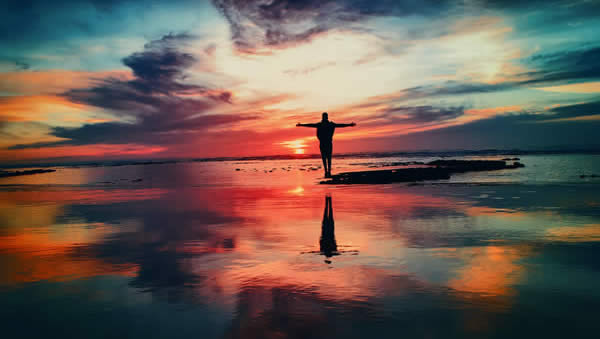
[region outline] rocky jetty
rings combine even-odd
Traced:
[[[412,182],[428,180],[434,180],[449,179],[452,174],[457,173],[462,173],[474,171],[487,171],[519,168],[524,166],[522,163],[516,162],[509,164],[502,160],[436,160],[425,164],[430,167],[367,171],[347,172],[334,175],[330,180],[321,181],[321,184],[383,184],[401,182]]]

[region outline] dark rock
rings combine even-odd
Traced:
[[[410,168],[385,170],[350,172],[342,173],[332,176],[331,180],[323,181],[320,184],[383,184],[399,182],[412,182],[428,180],[434,180],[449,179],[452,174],[457,173],[463,173],[473,171],[484,171],[510,169],[524,167],[524,165],[518,162],[508,165],[505,161],[497,160],[436,160],[425,164],[431,167],[417,168]]]
[[[57,170],[51,169],[33,169],[35,170],[14,171],[0,171],[0,178],[5,177],[21,176],[26,175],[40,174],[43,173],[55,172]]]
[[[391,167],[405,166],[416,165],[425,165],[425,163],[424,162],[416,161],[410,161],[408,162],[370,162],[356,163],[352,163],[349,165],[362,166],[366,166],[370,168]]]
[[[432,167],[430,168],[413,168],[390,170],[364,171],[343,173],[332,176],[331,180],[320,182],[323,184],[382,184],[398,182],[408,182],[428,180],[450,179],[451,170],[444,168]]]
[[[505,161],[499,160],[436,160],[431,162],[427,163],[427,165],[445,168],[449,169],[455,173],[461,173],[471,171],[483,171],[496,170],[516,168],[524,167],[524,165],[518,162],[516,162],[511,165],[507,165]]]

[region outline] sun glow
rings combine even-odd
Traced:
[[[304,188],[301,186],[299,186],[294,189],[287,191],[290,193],[296,194],[299,195],[303,195],[304,191]]]
[[[280,142],[279,144],[283,146],[292,150],[294,154],[300,155],[305,153],[305,149],[307,146],[304,139],[296,139],[296,140]]]

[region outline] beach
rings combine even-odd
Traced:
[[[450,179],[377,185],[320,185],[323,175],[320,159],[294,159],[206,161],[114,166],[56,166],[54,172],[0,179],[0,278],[1,322],[6,337],[156,337],[253,338],[398,337],[495,338],[518,337],[583,337],[600,329],[596,316],[600,303],[600,177],[600,154],[493,155],[443,157],[451,159],[495,159],[518,157],[524,168],[454,174]],[[432,161],[441,157],[431,154],[409,156],[369,156],[333,158],[334,172],[414,167],[394,164]]]

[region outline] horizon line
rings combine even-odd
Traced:
[[[39,159],[39,162],[27,162],[7,164],[0,164],[0,169],[5,169],[47,167],[74,167],[78,166],[87,167],[121,166],[132,165],[147,165],[186,162],[217,162],[221,161],[282,160],[313,159],[319,159],[320,155],[316,153],[309,154],[282,154],[258,156],[203,157],[159,158],[103,159],[87,160],[64,159],[60,160],[44,159]],[[417,156],[420,155],[432,155],[437,154],[443,157],[463,155],[527,155],[550,154],[600,154],[600,147],[593,148],[549,149],[481,149],[477,150],[471,149],[431,150],[397,151],[379,151],[351,152],[336,154],[332,156],[335,158],[358,157],[375,157],[380,158],[401,155]]]

